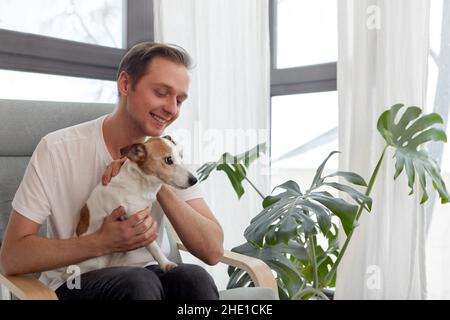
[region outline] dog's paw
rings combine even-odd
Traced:
[[[165,272],[167,272],[178,266],[179,265],[173,262],[169,262],[165,264],[160,268]]]

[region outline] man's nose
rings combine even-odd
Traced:
[[[178,109],[176,97],[175,98],[171,98],[167,100],[167,102],[163,108],[166,113],[171,115],[172,116],[176,115],[178,113]]]

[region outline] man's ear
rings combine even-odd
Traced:
[[[175,145],[176,145],[176,144],[172,138],[170,137],[172,136],[167,135],[163,137],[161,137],[170,141]]]
[[[132,79],[126,71],[122,71],[119,75],[117,83],[119,93],[123,96],[127,96],[129,93],[129,92],[133,87]]]
[[[145,161],[147,157],[147,151],[144,144],[140,143],[138,143],[126,147],[121,149],[121,155],[126,157],[132,161],[137,163],[141,163]]]

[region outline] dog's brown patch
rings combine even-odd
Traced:
[[[81,210],[80,213],[80,217],[76,230],[77,237],[83,234],[88,230],[90,217],[90,213],[89,209],[86,204]]]

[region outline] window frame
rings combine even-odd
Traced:
[[[116,80],[117,67],[126,50],[136,43],[142,41],[154,41],[153,10],[153,0],[123,0],[124,14],[123,44],[126,49],[120,48],[115,48],[39,35],[15,31],[0,29],[0,65],[0,69],[78,77],[103,80]]]
[[[330,91],[337,91],[337,62],[334,62],[296,67],[279,69],[276,67],[277,55],[277,0],[269,0],[269,22],[270,40],[271,62],[271,96],[297,94]]]

